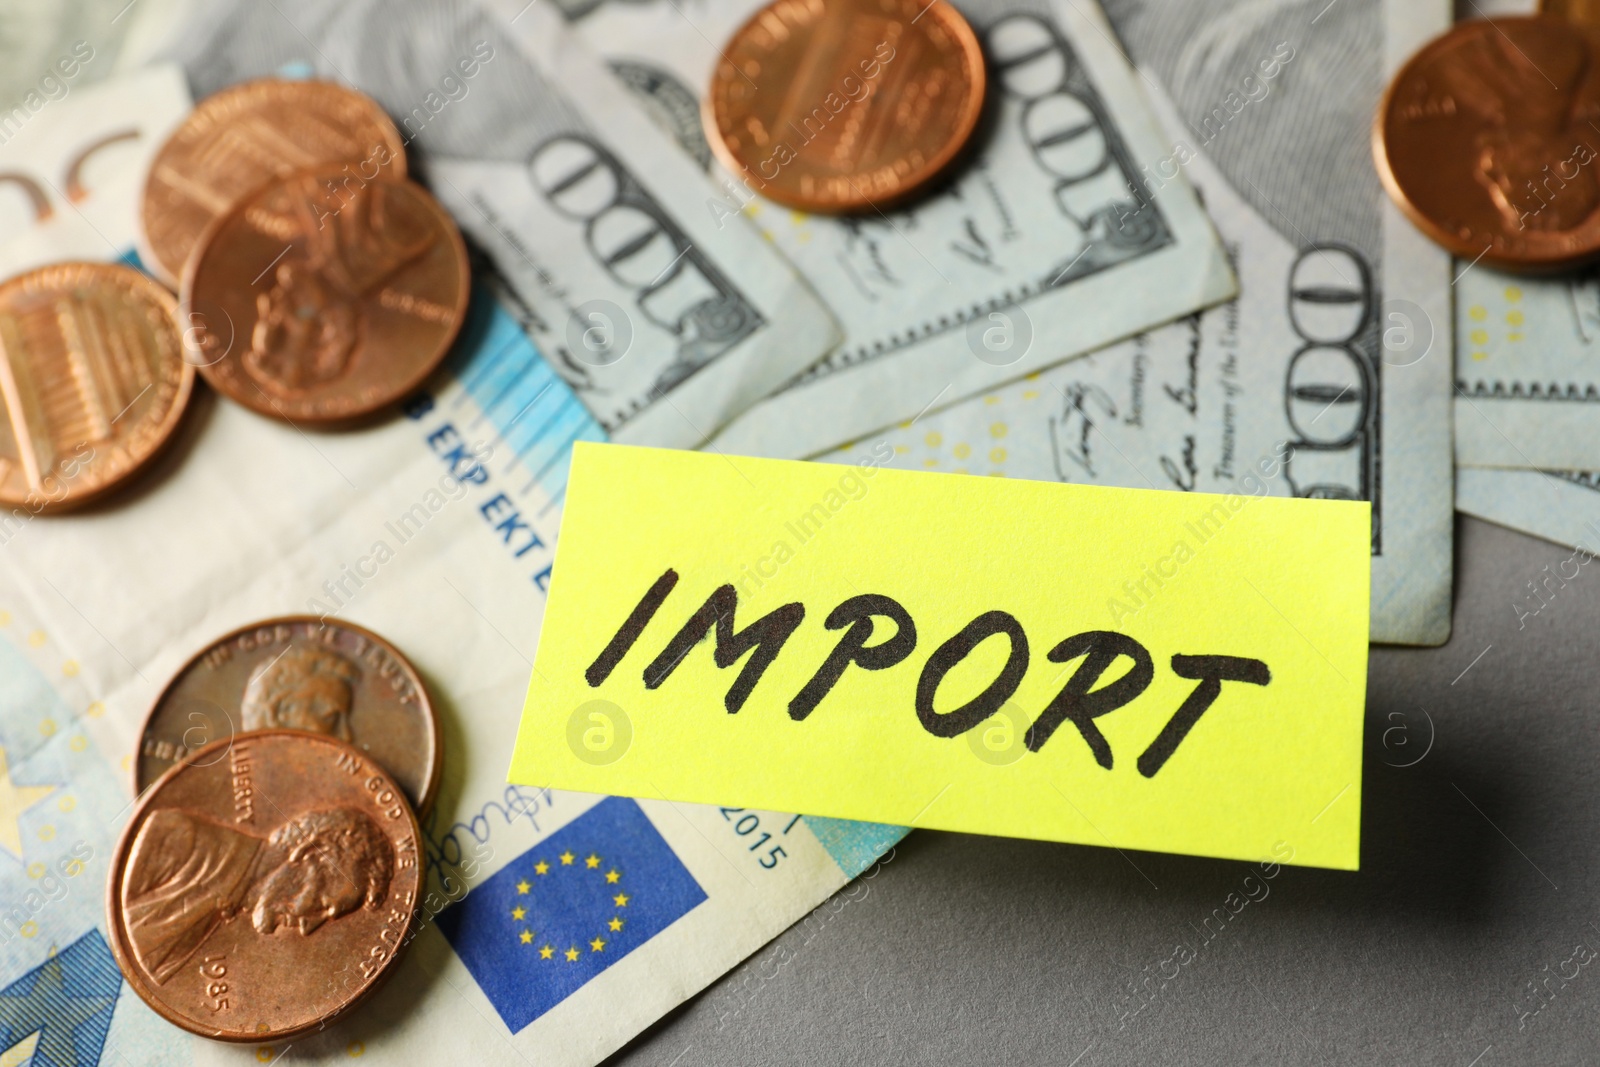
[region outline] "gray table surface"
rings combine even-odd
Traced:
[[[1488,1067],[1510,1064],[1600,1064],[1600,968],[1577,963],[1600,949],[1600,792],[1600,647],[1600,560],[1584,568],[1537,615],[1518,621],[1527,583],[1570,557],[1572,550],[1459,516],[1454,634],[1439,650],[1373,649],[1369,676],[1360,873],[1291,869],[1247,887],[1254,897],[1217,935],[1202,924],[1259,872],[1251,864],[917,831],[877,868],[615,1056],[616,1067],[693,1067],[852,1064],[1043,1064],[1073,1067],[1142,1064],[1401,1064]],[[1457,18],[1531,12],[1535,0],[1457,0]],[[1180,966],[1179,942],[1194,953]]]
[[[865,877],[619,1053],[612,1063],[633,1065],[900,1064],[1431,1064],[1468,1065],[1600,1063],[1600,922],[1600,850],[1600,733],[1596,729],[1600,673],[1593,636],[1600,627],[1600,559],[1586,566],[1536,615],[1518,620],[1527,583],[1572,555],[1571,550],[1461,516],[1453,637],[1439,650],[1374,649],[1370,662],[1360,873],[1284,868],[1269,882],[1244,863],[919,831]],[[1202,925],[1233,893],[1236,916]]]

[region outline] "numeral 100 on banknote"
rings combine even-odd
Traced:
[[[1288,442],[1293,451],[1284,472],[1295,496],[1374,501],[1377,477],[1378,395],[1377,324],[1374,318],[1374,286],[1370,267],[1355,249],[1339,244],[1317,244],[1304,249],[1291,269],[1287,296],[1289,320],[1301,344],[1289,362],[1285,380],[1285,415],[1295,436]],[[1374,514],[1374,551],[1378,550],[1378,515]]]

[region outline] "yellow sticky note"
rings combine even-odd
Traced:
[[[546,612],[509,780],[582,791],[759,808],[950,830],[1347,869],[1358,867],[1362,738],[1368,640],[1371,522],[1367,503],[1090,487],[582,443],[576,445]]]

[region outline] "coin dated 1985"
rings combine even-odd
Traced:
[[[41,512],[74,506],[114,488],[151,460],[174,432],[193,389],[194,368],[185,361],[172,296],[145,275],[124,266],[94,263],[61,263],[25,272],[0,285],[0,504]]]
[[[171,286],[177,286],[186,262],[207,226],[241,197],[275,175],[329,163],[341,163],[346,174],[362,179],[407,176],[403,140],[393,122],[373,100],[352,88],[326,81],[265,78],[234,85],[207,97],[185,118],[152,160],[141,204],[142,243],[139,251],[146,265]]]
[[[256,730],[275,728],[300,729],[338,738],[358,748],[398,782],[420,816],[428,813],[438,786],[442,764],[439,721],[422,680],[403,654],[380,636],[354,624],[310,616],[289,616],[264,620],[227,633],[200,650],[174,674],[157,697],[144,725],[135,770],[135,791],[141,793],[172,766],[205,745]]]
[[[1380,105],[1373,130],[1373,149],[1380,177],[1395,202],[1425,234],[1457,256],[1506,269],[1551,269],[1572,265],[1600,254],[1600,168],[1594,124],[1600,120],[1600,38],[1593,30],[1547,15],[1463,22],[1424,47],[1395,76]]]
[[[873,209],[902,200],[939,176],[968,142],[980,118],[987,82],[978,38],[960,13],[944,0],[774,0],[735,32],[715,69],[704,109],[708,140],[721,161],[763,196],[808,212],[840,213]]]
[[[228,397],[263,414],[297,422],[340,422],[366,415],[398,401],[420,385],[444,358],[464,319],[470,294],[470,273],[465,246],[452,219],[422,186],[403,180],[353,181],[337,166],[284,176],[246,196],[212,224],[186,269],[181,289],[183,305],[232,326],[186,331],[189,355],[209,384]]]
[[[417,920],[421,874],[419,826],[401,790],[385,772],[359,751],[331,737],[281,730],[240,736],[200,750],[165,774],[136,806],[112,856],[107,903],[112,950],[129,985],[160,1015],[190,1032],[222,1040],[265,1042],[314,1030],[365,997],[391,971]]]

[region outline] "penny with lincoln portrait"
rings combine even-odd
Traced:
[[[203,747],[257,730],[281,728],[318,733],[351,744],[393,776],[421,817],[429,811],[440,779],[442,752],[438,720],[422,681],[408,660],[384,638],[359,626],[313,616],[289,616],[261,621],[228,633],[199,651],[175,673],[155,700],[142,732],[135,768],[135,791],[141,793],[173,766]]]
[[[464,319],[470,294],[470,273],[465,246],[453,220],[425,189],[411,181],[354,178],[341,167],[324,167],[279,178],[243,198],[211,225],[187,265],[181,288],[182,304],[202,320],[185,332],[186,354],[210,385],[233,400],[260,413],[293,422],[336,423],[371,414],[403,398],[423,382],[443,360]]]
[[[1418,228],[1454,255],[1504,269],[1549,270],[1575,265],[1600,255],[1600,162],[1595,147],[1595,124],[1600,121],[1600,33],[1549,15],[1463,22],[1423,47],[1396,75],[1378,109],[1373,132],[1373,150],[1380,177],[1392,198]]]
[[[107,891],[112,950],[128,983],[157,1013],[190,1032],[222,1040],[260,1042],[282,1039],[316,1029],[366,996],[388,974],[418,919],[420,830],[409,805],[395,782],[372,759],[333,737],[276,729],[217,741],[167,772],[138,803],[114,850]]]

